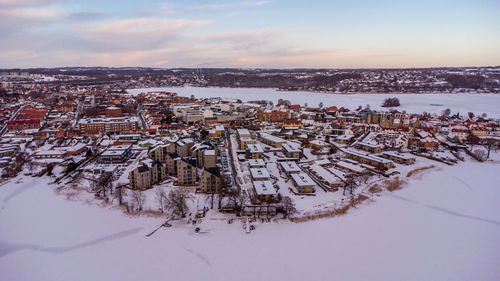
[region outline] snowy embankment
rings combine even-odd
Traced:
[[[462,115],[472,112],[478,115],[484,113],[488,114],[489,117],[500,118],[500,94],[494,94],[391,94],[330,94],[300,91],[278,91],[266,88],[261,89],[257,88],[209,88],[187,87],[167,87],[165,88],[156,88],[128,89],[129,93],[136,95],[142,92],[159,91],[164,91],[175,92],[180,95],[189,97],[193,95],[197,98],[206,98],[217,97],[237,99],[244,101],[267,100],[273,101],[276,104],[279,99],[289,100],[294,104],[304,105],[306,102],[309,106],[316,107],[321,101],[326,108],[330,106],[345,107],[353,110],[360,106],[370,105],[372,109],[381,110],[389,110],[389,108],[382,108],[381,106],[384,100],[389,97],[398,97],[402,106],[395,108],[400,111],[405,110],[410,113],[420,113],[424,112],[440,114],[447,108],[450,108],[453,114],[458,112]]]
[[[69,201],[54,192],[47,179],[24,178],[20,184],[13,180],[0,186],[0,269],[2,280],[197,280],[364,280],[497,280],[500,275],[500,211],[499,164],[466,162],[453,167],[443,166],[438,170],[429,170],[411,180],[404,189],[390,193],[385,192],[373,202],[343,216],[297,224],[287,222],[258,224],[252,234],[245,234],[239,222],[228,224],[206,218],[201,226],[207,234],[195,234],[191,225],[178,222],[171,228],[163,228],[150,237],[144,236],[163,222],[159,218],[128,217],[120,211]]]

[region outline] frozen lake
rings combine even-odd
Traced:
[[[385,109],[380,106],[385,98],[392,97],[398,97],[402,105],[396,109],[414,113],[428,112],[431,113],[441,113],[444,109],[449,108],[455,113],[458,112],[464,115],[468,112],[473,112],[477,115],[483,113],[487,113],[489,117],[500,118],[500,94],[330,94],[299,91],[277,91],[273,89],[245,88],[208,88],[186,87],[167,87],[165,88],[155,88],[133,89],[128,90],[129,93],[138,94],[142,92],[155,91],[165,91],[176,92],[180,95],[185,96],[189,96],[193,95],[197,98],[208,98],[212,97],[235,98],[243,101],[262,100],[270,100],[275,103],[280,99],[290,100],[294,104],[299,104],[303,105],[307,102],[309,106],[317,106],[321,101],[326,106],[348,107],[352,109],[369,104],[372,109]]]
[[[453,166],[440,165],[440,169],[423,174],[421,179],[415,178],[405,189],[392,193],[385,193],[374,202],[362,206],[344,216],[297,224],[288,222],[257,224],[256,230],[246,235],[239,221],[229,225],[224,221],[205,219],[207,234],[194,234],[194,227],[184,221],[173,222],[173,227],[161,229],[150,237],[144,236],[164,222],[163,218],[129,217],[118,210],[87,205],[81,202],[73,202],[53,192],[55,185],[48,185],[49,179],[25,177],[19,184],[12,180],[0,187],[0,279],[12,281],[23,280],[208,280],[288,280],[292,281],[315,280],[497,280],[500,275],[500,197],[498,164],[468,162]]]

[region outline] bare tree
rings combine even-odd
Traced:
[[[370,174],[366,173],[364,173],[359,176],[360,181],[366,184],[368,181],[370,177]]]
[[[466,139],[469,144],[471,145],[471,149],[473,149],[474,145],[476,145],[480,142],[480,138],[475,135],[471,134],[469,134]]]
[[[293,201],[289,196],[284,196],[282,199],[282,203],[284,215],[284,218],[286,218],[298,212]]]
[[[360,179],[358,175],[351,174],[347,176],[346,175],[346,180],[344,186],[343,195],[345,195],[346,189],[349,189],[351,195],[352,195],[359,184],[359,181]]]
[[[498,141],[492,138],[487,138],[489,139],[485,139],[483,142],[484,145],[487,150],[487,154],[486,158],[489,159],[491,150],[493,148],[497,146]]]
[[[187,200],[191,200],[194,198],[193,197],[187,189],[182,187],[178,187],[169,192],[166,202],[166,208],[172,212],[172,215],[181,217],[185,217],[185,215],[188,209],[187,202]]]
[[[155,199],[159,206],[159,208],[162,213],[165,211],[167,198],[167,194],[164,189],[163,187],[158,187],[155,192]]]
[[[122,186],[117,186],[115,190],[115,197],[119,200],[119,204],[122,205],[123,203],[123,199],[127,194],[126,189]]]
[[[97,179],[95,188],[96,196],[99,197],[102,193],[102,196],[106,197],[106,191],[112,189],[113,177],[113,173],[109,172],[103,172],[100,177]]]
[[[146,199],[146,197],[142,191],[138,190],[133,190],[131,196],[132,194],[132,199],[134,203],[138,210],[138,211],[142,211],[142,209],[145,203]]]
[[[237,189],[233,189],[227,193],[229,201],[232,204],[235,211],[238,216],[239,216],[244,206],[247,199],[247,194],[245,191]]]

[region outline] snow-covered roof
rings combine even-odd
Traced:
[[[250,168],[250,171],[253,179],[266,179],[270,177],[270,175],[267,169],[265,168]]]
[[[263,153],[264,151],[261,145],[259,144],[249,144],[247,145],[247,149],[248,149],[250,153]]]
[[[275,195],[277,194],[276,190],[271,182],[272,181],[254,181],[253,184],[255,191],[257,195]]]
[[[299,172],[301,171],[300,167],[296,164],[297,163],[292,161],[288,161],[286,162],[279,162],[281,167],[282,167],[285,172],[290,173],[295,172]]]
[[[297,185],[300,186],[311,186],[315,185],[315,182],[305,173],[299,173],[297,174],[292,174],[292,178]]]
[[[287,143],[286,143],[282,145],[282,148],[286,150],[289,153],[300,152],[301,150],[295,146],[291,145]]]
[[[262,159],[250,159],[248,160],[250,167],[260,166],[264,166],[265,164],[264,160]]]

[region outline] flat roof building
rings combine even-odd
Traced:
[[[292,174],[291,176],[294,182],[294,185],[300,193],[310,193],[314,192],[314,186],[316,185],[314,181],[305,173],[299,173],[295,174]]]

